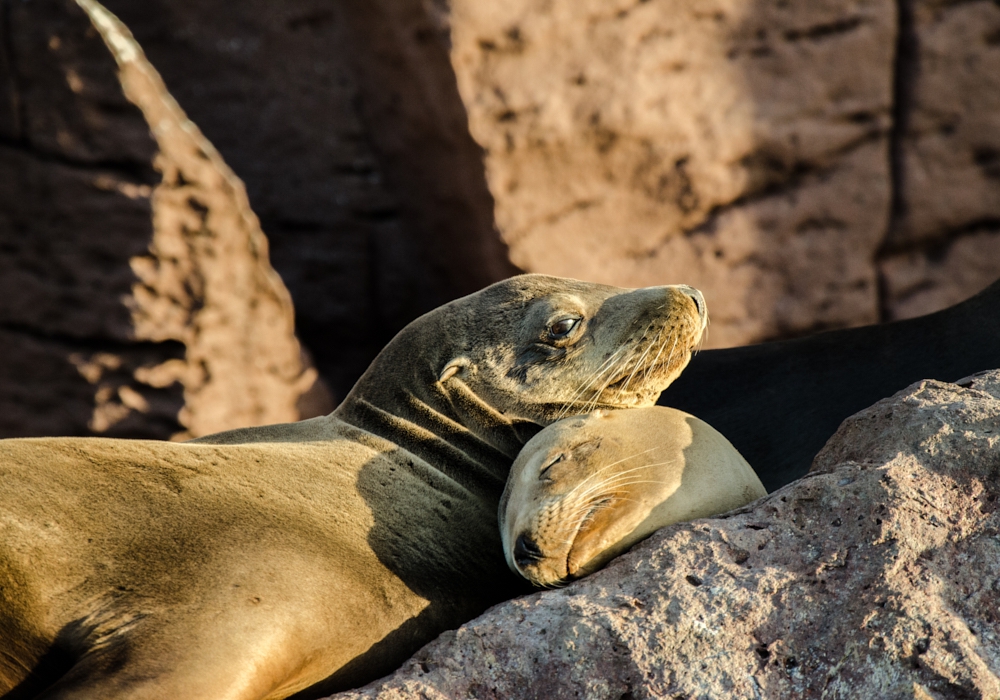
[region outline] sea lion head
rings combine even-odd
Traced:
[[[661,406],[617,411],[600,411],[561,420],[545,428],[525,444],[511,468],[498,509],[501,538],[509,568],[540,586],[552,586],[589,574],[663,526],[731,511],[767,494],[758,477],[736,448],[715,428],[683,411]]]
[[[649,517],[656,507],[679,488],[683,471],[683,448],[690,443],[691,433],[681,418],[663,434],[659,414],[645,415],[645,411],[671,411],[660,407],[639,411],[601,411],[562,420],[546,428],[527,443],[513,464],[499,507],[499,521],[506,558],[511,569],[540,586],[557,585],[595,571],[660,526]]]
[[[595,410],[650,406],[687,365],[708,321],[702,293],[685,285],[627,289],[531,273],[511,278],[433,310],[408,325],[387,345],[334,414],[341,419],[382,436],[444,470],[464,486],[492,498],[498,498],[511,464],[523,445],[543,427],[562,418]],[[489,485],[481,487],[476,475],[486,470]]]
[[[450,391],[460,385],[503,413],[545,425],[566,416],[598,410],[652,405],[662,390],[681,373],[701,339],[707,320],[705,301],[699,290],[683,285],[626,289],[540,275],[524,275],[501,282],[456,303],[449,320],[462,341],[452,357],[442,357],[437,381]]]

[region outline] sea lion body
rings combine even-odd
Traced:
[[[649,405],[685,366],[705,327],[704,302],[698,292],[684,286],[627,290],[530,274],[503,282],[429,313],[403,330],[382,352],[334,414],[297,423],[235,430],[182,444],[93,438],[43,438],[0,441],[0,696],[10,698],[207,698],[233,700],[319,695],[366,682],[388,672],[428,640],[520,590],[504,563],[495,513],[510,465],[525,442],[544,425],[593,405],[607,409]]]
[[[500,505],[500,527],[508,566],[537,585],[552,585],[591,573],[656,530],[667,525],[730,511],[767,494],[752,468],[722,434],[696,417],[663,406],[621,411],[601,412],[565,419],[547,427],[526,444],[512,468]]]

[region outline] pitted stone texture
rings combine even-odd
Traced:
[[[509,3],[451,2],[452,57],[473,135],[486,150],[488,180],[496,202],[497,221],[516,264],[525,269],[631,286],[684,282],[703,288],[714,316],[710,345],[729,345],[821,328],[875,321],[878,313],[874,260],[888,221],[890,188],[887,135],[891,122],[896,13],[892,0],[792,3],[759,0],[633,1],[521,0]]]
[[[750,697],[905,698],[994,697],[1000,694],[1000,500],[1000,370],[952,384],[922,381],[847,420],[818,456],[810,475],[745,508],[724,516],[665,528],[599,573],[561,589],[527,596],[501,605],[425,647],[394,676],[336,698],[559,698]]]

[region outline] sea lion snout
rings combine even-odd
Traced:
[[[537,544],[528,533],[522,533],[516,538],[513,553],[513,558],[518,567],[523,569],[529,566],[533,563],[542,559],[543,555]]]
[[[701,291],[688,285],[676,285],[678,289],[691,298],[694,303],[700,318],[701,318],[703,325],[707,323],[707,304]]]

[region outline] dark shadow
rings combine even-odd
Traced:
[[[327,679],[311,687],[290,696],[289,700],[311,700],[335,693],[360,687],[375,679],[389,675],[417,650],[433,638],[428,636],[427,629],[435,623],[433,612],[428,608],[419,615],[408,620],[364,653],[351,661]]]
[[[493,200],[486,183],[481,150],[468,133],[467,118],[449,58],[447,32],[435,20],[430,3],[413,0],[316,3],[311,0],[185,3],[108,0],[105,4],[129,26],[177,100],[246,184],[251,202],[270,241],[272,262],[294,297],[298,333],[337,399],[342,399],[379,350],[409,321],[437,306],[515,273],[493,221]]]
[[[769,492],[806,474],[815,455],[846,418],[917,381],[928,379],[953,381],[983,370],[1000,368],[1000,281],[971,299],[935,314],[904,321],[824,333],[804,338],[745,347],[705,351],[696,356],[680,378],[660,396],[659,404],[686,410],[704,420],[725,435],[755,469]]]
[[[153,237],[153,215],[149,192],[162,179],[153,164],[158,149],[142,113],[123,96],[115,61],[77,4],[51,0],[28,3],[0,0],[0,348],[0,438],[53,435],[168,438],[182,429],[177,416],[185,402],[180,384],[153,387],[134,378],[137,371],[183,356],[184,346],[174,342],[138,342],[128,298],[139,280],[130,263],[148,254]],[[147,411],[131,410],[119,401],[122,390]]]
[[[0,700],[31,700],[60,679],[73,667],[77,660],[77,656],[71,653],[57,640],[40,658],[29,674],[12,689],[0,697]]]
[[[428,469],[401,450],[370,461],[358,473],[357,488],[370,508],[374,524],[366,540],[378,559],[414,593],[429,602],[419,615],[406,621],[367,651],[322,683],[294,697],[302,699],[360,686],[392,672],[424,645],[446,630],[457,628],[495,604],[534,590],[527,581],[511,572],[504,557],[497,520],[497,508],[503,483],[458,482],[437,469]]]

